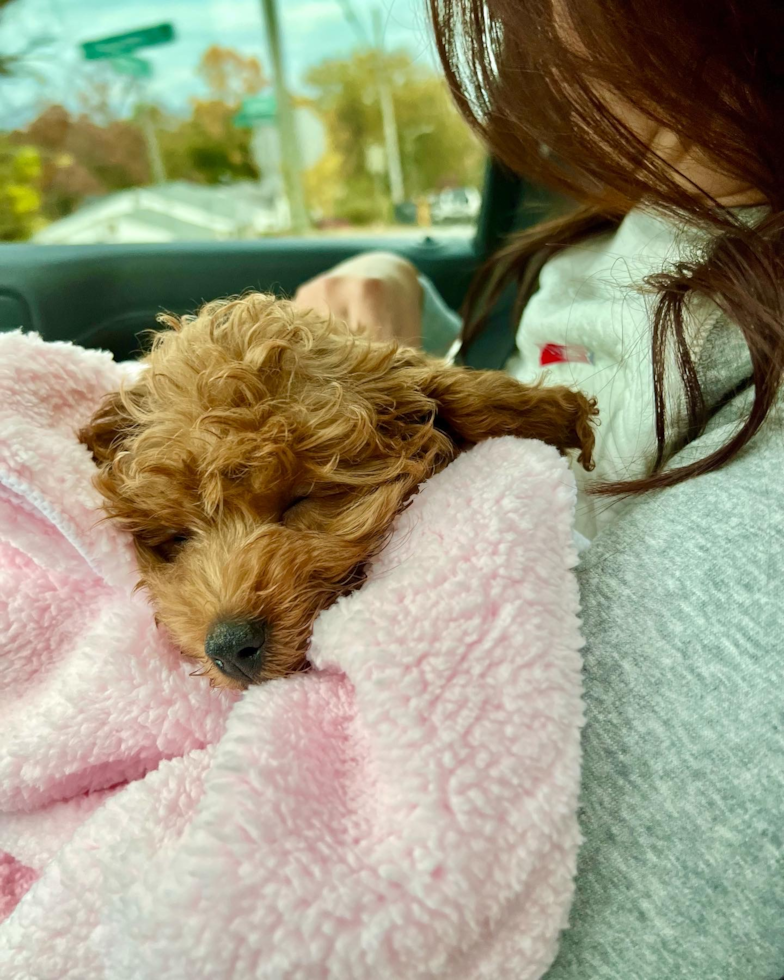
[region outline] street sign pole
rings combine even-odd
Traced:
[[[273,76],[277,107],[277,124],[279,129],[282,153],[282,169],[291,215],[292,232],[303,233],[309,228],[309,222],[302,184],[302,170],[301,157],[291,102],[286,84],[276,0],[260,0],[268,39],[273,71]]]
[[[396,115],[391,88],[383,68],[382,60],[384,53],[383,27],[381,9],[377,6],[372,9],[376,78],[380,104],[387,155],[387,162],[391,195],[393,205],[399,205],[405,201],[405,188]]]
[[[141,112],[141,126],[147,148],[153,184],[160,185],[166,183],[167,176],[153,117],[151,104],[147,101],[142,105],[137,106]]]

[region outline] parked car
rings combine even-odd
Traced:
[[[475,188],[449,188],[434,196],[431,200],[431,219],[434,224],[456,222],[471,222],[476,220],[481,207],[481,192]]]

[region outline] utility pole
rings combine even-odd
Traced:
[[[139,107],[141,118],[141,125],[147,149],[152,179],[154,184],[161,185],[166,182],[167,176],[153,117],[153,109],[151,104],[147,103]]]
[[[302,166],[297,133],[293,110],[286,82],[276,0],[261,0],[262,8],[273,70],[273,77],[277,109],[277,121],[282,153],[282,168],[285,187],[291,213],[292,232],[303,233],[308,229],[309,223],[302,184]]]
[[[380,7],[376,6],[372,10],[376,69],[376,80],[382,116],[391,196],[393,205],[397,205],[405,202],[405,191],[397,122],[391,87],[389,81],[384,72],[382,62],[384,47],[382,13]]]
[[[372,49],[375,63],[374,68],[376,86],[382,117],[388,177],[392,202],[396,205],[405,201],[405,192],[397,123],[392,92],[389,81],[384,74],[382,60],[384,49],[382,12],[379,6],[374,7],[372,12],[373,24],[373,42],[369,42],[364,27],[353,6],[351,0],[337,0],[347,21],[351,25],[362,44]]]
[[[167,174],[155,124],[153,104],[149,92],[149,84],[142,77],[138,77],[138,84],[136,88],[136,110],[140,120],[140,124],[145,141],[152,180],[154,185],[161,185],[167,182]]]

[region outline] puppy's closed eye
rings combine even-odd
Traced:
[[[140,536],[137,540],[140,546],[152,553],[161,561],[168,563],[173,561],[181,549],[190,539],[190,535],[185,532],[163,534],[145,537]]]
[[[281,523],[287,526],[301,523],[307,512],[308,506],[312,500],[307,496],[294,497],[295,498],[290,502],[281,515]]]
[[[157,546],[157,550],[165,562],[172,562],[181,549],[190,539],[190,535],[183,533],[171,535],[171,537]]]
[[[302,482],[293,485],[290,489],[288,501],[284,501],[284,506],[280,514],[280,521],[284,526],[297,525],[311,508],[315,486],[312,482]]]

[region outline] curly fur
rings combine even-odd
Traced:
[[[575,448],[584,467],[591,468],[595,405],[579,393],[561,387],[523,386],[503,374],[456,368],[411,349],[369,341],[345,327],[267,295],[251,294],[240,299],[207,303],[195,317],[161,319],[169,329],[157,333],[140,378],[129,388],[109,395],[79,438],[90,448],[100,469],[96,478],[108,515],[134,536],[143,586],[152,598],[158,617],[187,656],[197,659],[213,683],[233,687],[244,686],[221,673],[204,653],[205,638],[213,623],[230,619],[265,621],[268,628],[260,681],[304,668],[311,627],[319,612],[362,582],[365,566],[383,545],[394,518],[423,481],[446,466],[466,446],[504,433],[544,440],[563,452]]]

